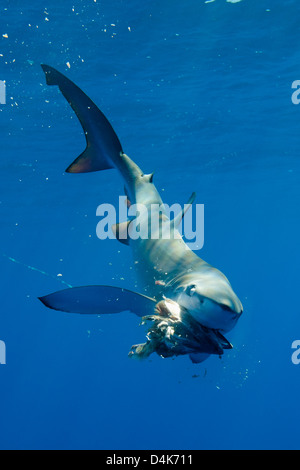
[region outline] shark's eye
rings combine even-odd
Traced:
[[[190,296],[191,296],[195,293],[196,289],[196,286],[195,285],[191,285],[187,287],[186,290],[186,294]]]

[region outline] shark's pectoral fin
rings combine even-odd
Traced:
[[[223,350],[226,349],[232,349],[232,345],[219,331],[215,330],[204,329],[209,337],[216,347],[216,351],[215,352],[219,350],[219,355],[223,354]],[[191,353],[189,356],[192,362],[197,364],[202,362],[206,360],[210,355],[210,354],[199,352],[200,353],[196,352],[195,353]]]
[[[189,356],[192,362],[195,364],[201,363],[207,359],[210,355],[211,354],[201,353],[193,353],[189,355]]]
[[[86,286],[67,289],[39,298],[42,303],[49,308],[56,310],[67,312],[83,314],[106,314],[117,313],[125,311],[129,311],[141,317],[149,314],[153,314],[155,305],[155,300],[141,294],[121,288],[109,286]]]
[[[131,221],[125,221],[127,222],[123,222],[115,224],[112,226],[112,230],[117,240],[126,245],[129,245],[129,239],[128,228]]]
[[[65,170],[70,173],[81,173],[90,172],[114,168],[111,158],[118,156],[123,152],[122,147],[116,134],[108,120],[95,104],[82,90],[66,77],[55,69],[47,65],[42,64],[42,68],[46,76],[46,83],[49,85],[57,85],[64,96],[76,114],[81,124],[85,134],[87,145],[86,150]]]
[[[193,203],[196,197],[196,193],[194,192],[193,192],[188,201],[187,204],[184,205],[184,207],[180,213],[171,221],[171,227],[174,229],[179,225],[185,214],[191,206]]]

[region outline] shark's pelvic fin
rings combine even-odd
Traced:
[[[124,222],[118,223],[113,225],[112,228],[112,230],[117,240],[126,245],[129,245],[129,239],[128,228],[131,221],[126,221]]]
[[[65,170],[70,173],[81,173],[90,172],[114,168],[113,159],[118,157],[123,151],[119,140],[113,128],[105,116],[87,95],[69,79],[55,69],[47,65],[41,64],[42,68],[46,76],[46,83],[49,85],[57,85],[64,96],[76,114],[81,124],[85,134],[87,146],[84,152]]]
[[[106,314],[119,313],[125,311],[129,311],[141,317],[149,314],[153,314],[156,302],[155,300],[151,298],[138,293],[121,288],[109,286],[86,286],[67,289],[39,298],[40,301],[47,307],[56,310],[73,313],[86,314]]]

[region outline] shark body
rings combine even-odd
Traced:
[[[153,174],[146,174],[124,153],[120,142],[111,125],[104,115],[85,93],[66,77],[50,66],[42,65],[48,85],[58,86],[76,114],[84,130],[87,145],[85,151],[66,169],[67,173],[82,173],[112,169],[118,170],[124,181],[126,194],[131,204],[143,205],[146,209],[139,217],[139,224],[150,226],[153,215],[153,207],[160,207],[158,216],[163,224],[168,227],[171,237],[166,238],[162,235],[160,224],[156,234],[146,238],[133,239],[127,236],[130,229],[137,223],[137,218],[113,227],[117,239],[131,247],[142,292],[138,293],[112,286],[89,286],[66,289],[40,298],[44,305],[55,310],[85,314],[103,314],[130,311],[142,318],[144,323],[150,324],[146,343],[132,346],[129,355],[141,358],[147,357],[154,352],[163,357],[168,357],[188,354],[193,362],[201,362],[212,354],[222,355],[225,349],[233,348],[223,335],[234,327],[243,310],[242,305],[224,274],[200,258],[186,245],[176,227],[184,212],[171,221],[163,208],[163,202],[153,182]],[[188,206],[192,204],[195,197],[194,192],[189,201]]]

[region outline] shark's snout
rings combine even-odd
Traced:
[[[205,327],[226,332],[230,331],[235,325],[243,312],[242,304],[232,289],[227,280],[218,278],[216,283],[216,278],[210,278],[211,282],[205,284],[202,279],[183,285],[178,289],[176,299],[174,298],[196,321]]]
[[[243,313],[243,307],[240,301],[233,291],[229,294],[231,298],[217,303],[221,308],[224,312],[230,312],[239,316]]]

